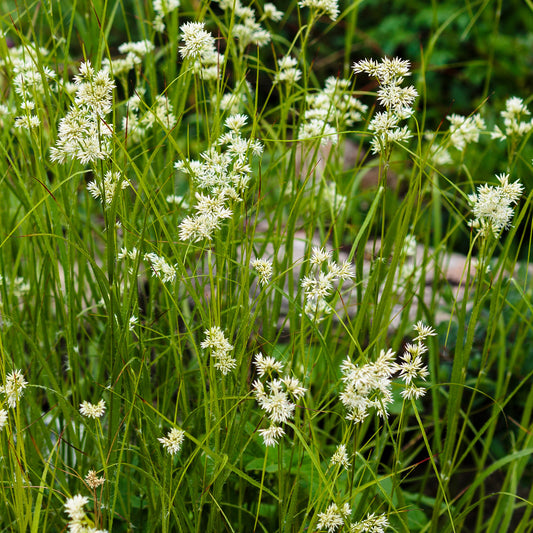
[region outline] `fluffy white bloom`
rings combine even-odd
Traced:
[[[197,213],[187,216],[180,224],[180,240],[197,242],[205,239],[211,239],[215,231],[221,228],[223,220],[231,217],[233,213],[231,203],[242,201],[241,196],[248,187],[251,177],[252,170],[249,160],[253,155],[260,155],[263,146],[258,141],[246,139],[240,135],[240,130],[244,125],[247,118],[243,115],[236,114],[229,117],[226,122],[226,126],[230,131],[222,134],[209,149],[202,153],[200,160],[182,160],[175,163],[175,169],[188,175],[200,189],[206,190],[209,194],[199,193],[195,194],[197,202],[194,208]]]
[[[267,18],[275,22],[277,22],[282,19],[282,18],[284,14],[282,11],[278,10],[274,4],[270,3],[266,3],[263,7],[264,14],[265,18]]]
[[[104,483],[105,483],[105,477],[100,477],[98,476],[96,471],[94,470],[89,470],[89,471],[85,477],[85,481],[90,488],[94,490],[94,489],[99,487],[100,486]]]
[[[15,408],[22,397],[25,389],[28,384],[20,370],[14,370],[6,376],[6,380],[5,385],[0,387],[0,393],[3,393],[6,397],[9,408]]]
[[[153,0],[153,8],[155,12],[156,16],[153,22],[154,29],[159,32],[163,32],[165,29],[165,25],[163,21],[164,17],[172,12],[177,9],[180,5],[180,0]]]
[[[110,206],[116,193],[117,189],[126,189],[129,185],[129,181],[122,179],[122,175],[120,172],[112,171],[107,171],[100,186],[96,181],[92,181],[87,184],[87,189],[93,198],[102,200],[104,198],[103,202],[106,208]]]
[[[369,410],[374,409],[380,417],[388,417],[387,407],[393,400],[391,389],[392,382],[391,377],[397,368],[391,361],[391,352],[386,352],[382,350],[377,363],[368,363],[362,366],[355,365],[348,357],[342,362],[341,369],[343,375],[344,389],[340,396],[341,401],[348,411],[346,418],[356,423],[361,423],[369,414]]]
[[[180,5],[180,0],[153,0],[153,8],[155,12],[162,15],[166,15],[177,9]]]
[[[67,499],[64,505],[65,511],[71,520],[77,522],[84,520],[86,515],[83,507],[90,501],[87,497],[80,494],[79,494]]]
[[[265,383],[258,379],[253,384],[253,392],[257,402],[267,415],[271,422],[269,429],[258,431],[262,436],[266,446],[274,446],[278,444],[278,439],[285,433],[279,425],[293,418],[296,405],[292,402],[291,398],[296,400],[304,396],[307,389],[301,386],[300,381],[293,377],[275,378],[272,374],[282,372],[283,364],[272,357],[266,357],[259,353],[254,357],[254,364],[261,379],[268,374],[268,378]]]
[[[27,115],[20,116],[15,118],[14,126],[18,129],[22,129],[31,130],[40,127],[40,120],[37,115],[25,114]]]
[[[132,54],[137,57],[141,58],[152,52],[155,48],[154,44],[148,40],[144,40],[136,42],[130,42],[121,44],[118,49],[121,54]]]
[[[211,355],[215,360],[215,368],[220,371],[224,375],[226,375],[236,367],[236,360],[230,356],[230,353],[233,349],[233,345],[230,344],[221,328],[217,326],[214,326],[204,331],[205,338],[200,345],[202,349],[211,349]]]
[[[365,59],[354,63],[352,68],[356,74],[362,73],[366,73],[371,76],[376,78],[381,85],[399,85],[404,82],[404,77],[410,76],[410,61],[401,59],[397,57],[393,58],[384,57],[380,62],[370,59]]]
[[[295,399],[299,399],[303,397],[307,391],[307,389],[301,385],[299,380],[291,376],[288,376],[281,378],[281,381],[285,387],[285,391],[291,396]]]
[[[0,409],[0,431],[7,425],[8,417],[8,411],[4,409]]]
[[[497,125],[491,134],[491,138],[498,138],[501,140],[514,136],[519,138],[528,134],[533,128],[533,119],[527,119],[531,114],[521,98],[517,97],[511,97],[506,102],[506,108],[500,114],[504,120],[504,132]]]
[[[280,426],[272,425],[265,429],[258,429],[259,434],[263,437],[263,439],[265,446],[269,447],[273,446],[277,446],[280,438],[282,438],[285,433],[284,429]]]
[[[95,71],[88,60],[80,64],[78,75],[74,78],[76,89],[75,100],[66,116],[60,120],[58,130],[58,138],[55,146],[50,149],[50,160],[64,163],[70,158],[78,159],[82,165],[104,159],[110,156],[110,147],[109,138],[113,132],[113,124],[104,118],[112,110],[112,96],[115,85],[109,76],[108,70]]]
[[[415,385],[414,380],[419,379],[425,380],[429,373],[428,369],[423,360],[422,355],[426,353],[428,349],[424,343],[428,337],[436,335],[436,332],[430,327],[420,321],[413,327],[418,334],[414,340],[416,344],[407,343],[400,358],[400,363],[396,365],[396,369],[399,373],[399,376],[406,385],[405,389],[401,391],[401,396],[406,400],[417,399],[425,395],[426,389]]]
[[[215,41],[213,36],[208,31],[204,30],[205,24],[201,22],[188,22],[181,25],[180,28],[182,35],[181,39],[186,43],[178,49],[183,59],[200,59],[204,55],[211,52],[214,48]]]
[[[256,368],[257,374],[262,377],[273,372],[281,373],[283,369],[284,364],[270,356],[265,356],[258,352],[254,357],[254,365]]]
[[[308,107],[304,115],[305,119],[298,133],[299,139],[305,139],[309,137],[321,137],[321,144],[336,143],[337,128],[349,127],[362,118],[368,107],[350,94],[350,84],[349,80],[332,77],[328,77],[323,90],[315,94],[310,94],[306,99]]]
[[[326,122],[322,120],[314,118],[302,124],[298,132],[298,139],[303,140],[313,140],[320,139],[320,144],[323,145],[330,143],[337,144],[337,130]]]
[[[385,529],[389,527],[389,522],[387,517],[385,514],[377,515],[370,513],[364,520],[354,523],[350,524],[349,529],[349,533],[384,533]]]
[[[167,130],[171,130],[175,126],[177,122],[172,105],[166,95],[158,95],[153,102],[152,106],[141,112],[141,98],[145,92],[143,88],[135,88],[135,94],[127,102],[127,116],[123,117],[122,124],[122,128],[126,133],[128,141],[136,143],[141,141],[148,132],[157,125],[162,126]]]
[[[12,84],[16,94],[22,101],[21,109],[26,102],[33,102],[36,94],[44,95],[45,91],[45,87],[51,84],[57,76],[55,72],[42,61],[46,61],[49,54],[45,48],[37,47],[34,43],[28,42],[22,46],[14,47],[9,50],[8,58],[0,58],[0,66],[12,71]]]
[[[406,141],[411,137],[411,133],[406,126],[400,127],[399,122],[408,118],[413,114],[412,106],[418,94],[414,86],[401,87],[405,77],[410,75],[410,62],[399,58],[392,59],[385,57],[379,62],[368,58],[353,64],[354,73],[366,73],[377,79],[380,85],[378,92],[378,102],[385,107],[385,111],[376,113],[369,124],[369,130],[374,132],[371,144],[373,153],[379,153],[393,143]]]
[[[268,260],[260,259],[256,259],[251,262],[251,267],[255,269],[258,273],[259,277],[259,283],[263,286],[267,286],[272,276],[273,269],[272,262]]]
[[[68,525],[68,531],[72,533],[107,533],[107,530],[98,530],[90,524],[93,523],[88,518],[83,508],[88,503],[89,499],[81,494],[78,494],[66,500],[64,507],[69,517],[70,521]]]
[[[467,144],[478,142],[480,133],[485,129],[485,123],[479,114],[475,114],[468,117],[460,116],[462,115],[453,114],[446,117],[450,123],[450,144],[458,150],[463,151]]]
[[[323,13],[327,15],[334,21],[336,20],[339,14],[338,1],[336,0],[300,0],[298,4],[301,7],[308,7],[320,13]]]
[[[172,428],[168,433],[166,437],[158,438],[158,441],[162,443],[163,446],[167,451],[170,455],[174,455],[178,453],[181,449],[184,440],[185,434],[183,430],[176,428]]]
[[[147,253],[143,256],[145,260],[150,262],[153,274],[157,277],[164,283],[168,282],[172,283],[175,281],[177,273],[176,268],[168,263],[164,258],[154,253]]]
[[[340,465],[347,470],[350,466],[349,457],[346,450],[346,445],[340,444],[337,448],[330,460],[331,465]]]
[[[324,318],[323,315],[331,313],[332,309],[328,301],[332,295],[335,287],[339,282],[354,278],[353,267],[350,263],[346,262],[340,265],[331,259],[331,253],[323,249],[315,247],[312,252],[311,263],[313,267],[310,275],[304,277],[301,282],[301,285],[304,290],[305,311],[309,318],[318,322]]]
[[[483,185],[478,188],[477,194],[473,194],[468,197],[475,218],[470,223],[472,227],[478,229],[479,233],[486,236],[490,233],[497,237],[501,231],[509,227],[514,213],[512,205],[517,203],[523,191],[523,185],[518,181],[510,183],[508,174],[501,174],[496,176],[501,185],[496,187],[487,185]]]
[[[93,404],[87,401],[83,401],[80,405],[80,412],[83,416],[88,417],[93,419],[102,417],[105,411],[106,407],[104,400],[100,400],[97,404]]]
[[[435,331],[432,327],[425,325],[422,321],[418,321],[414,327],[414,328],[418,335],[414,340],[415,342],[420,341],[424,341],[427,337],[436,335]]]
[[[301,77],[302,73],[300,69],[296,68],[298,63],[296,59],[289,56],[284,56],[277,60],[279,70],[275,74],[274,79],[274,83],[286,83],[291,85],[297,82]]]
[[[129,319],[128,323],[128,327],[129,331],[134,331],[135,327],[136,326],[138,325],[138,321],[139,321],[138,317],[134,315],[132,315]]]
[[[319,521],[316,526],[320,529],[327,529],[328,533],[333,533],[340,527],[342,527],[351,513],[351,508],[346,502],[340,510],[334,502],[328,506],[325,512],[318,514]]]

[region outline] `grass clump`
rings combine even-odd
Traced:
[[[420,531],[531,531],[532,379],[531,352],[530,214],[532,154],[529,94],[510,94],[502,106],[487,99],[496,65],[494,53],[485,66],[484,86],[467,111],[434,101],[433,70],[446,58],[438,53],[441,35],[458,23],[465,39],[477,28],[486,33],[490,8],[478,2],[455,8],[452,2],[422,10],[417,20],[427,31],[418,57],[361,53],[371,34],[380,35],[385,23],[364,31],[365,2],[342,5],[334,0],[293,1],[284,8],[265,2],[95,1],[89,4],[65,1],[8,3],[0,16],[0,133],[2,202],[0,206],[0,531],[154,532],[187,531]],[[490,35],[499,36],[496,12]]]

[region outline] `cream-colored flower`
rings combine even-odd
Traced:
[[[93,404],[87,401],[82,402],[80,405],[80,412],[83,416],[91,418],[98,418],[102,417],[105,411],[106,407],[104,400],[100,400],[97,404]]]
[[[174,455],[179,452],[182,446],[184,439],[186,433],[182,430],[177,428],[173,428],[168,432],[167,437],[158,438],[158,441],[162,443],[164,447],[170,455]]]

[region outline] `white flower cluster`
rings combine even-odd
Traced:
[[[146,39],[138,42],[129,42],[121,44],[118,49],[121,54],[125,54],[125,57],[113,59],[104,58],[102,61],[102,67],[107,69],[111,72],[113,76],[118,76],[127,73],[137,65],[141,64],[144,57],[155,49],[154,44]]]
[[[180,160],[175,165],[176,169],[189,175],[198,188],[206,190],[208,194],[196,193],[197,202],[194,207],[196,214],[187,216],[180,224],[180,231],[179,235],[181,240],[196,242],[206,239],[210,240],[214,232],[220,228],[223,220],[231,217],[233,212],[228,202],[242,200],[241,196],[247,188],[251,177],[251,166],[247,160],[249,152],[253,155],[258,155],[262,153],[262,147],[261,143],[243,138],[240,134],[240,130],[246,122],[247,118],[243,115],[235,115],[228,117],[225,124],[230,131],[220,136],[215,145],[200,155],[203,160]]]
[[[64,506],[67,514],[70,520],[68,526],[68,531],[72,533],[107,533],[107,530],[99,530],[92,526],[92,523],[86,514],[84,507],[90,500],[86,497],[79,494],[67,499]]]
[[[17,96],[17,108],[11,108],[4,104],[0,105],[0,127],[4,127],[4,121],[2,117],[8,118],[20,111],[20,115],[15,117],[14,124],[16,129],[30,130],[40,126],[40,117],[34,113],[36,99],[45,93],[45,87],[51,86],[52,90],[56,90],[56,72],[44,64],[48,52],[45,48],[37,47],[32,43],[28,44],[10,49],[8,57],[0,60],[0,68],[3,67],[11,71],[13,78],[11,83]]]
[[[365,519],[355,523],[349,525],[348,533],[384,533],[386,528],[390,525],[387,517],[385,514],[377,515],[374,513],[369,513]]]
[[[104,400],[100,400],[97,404],[93,404],[87,401],[83,401],[80,405],[80,414],[86,417],[95,419],[100,418],[104,415],[106,407]]]
[[[178,428],[172,428],[168,433],[166,437],[158,438],[158,441],[162,443],[163,446],[167,451],[170,455],[174,455],[178,453],[181,449],[184,439],[185,435],[184,431]]]
[[[300,0],[298,4],[300,8],[307,7],[317,12],[318,16],[324,14],[330,17],[334,22],[339,15],[338,0]]]
[[[361,366],[356,365],[346,357],[341,366],[343,377],[344,389],[340,396],[341,401],[348,411],[346,419],[360,424],[369,416],[370,409],[375,409],[378,415],[383,418],[388,417],[387,406],[392,403],[393,399],[391,387],[393,378],[396,373],[406,386],[401,394],[404,399],[419,398],[425,394],[426,390],[414,383],[415,378],[425,380],[429,373],[421,357],[427,350],[425,343],[427,337],[436,335],[435,330],[419,322],[413,327],[418,334],[413,343],[408,343],[405,347],[399,364],[394,361],[394,352],[390,350],[381,350],[376,362],[367,363]]]
[[[97,488],[105,483],[105,477],[98,476],[96,471],[91,469],[88,472],[84,479],[87,485],[93,490]]]
[[[259,278],[259,283],[263,286],[268,285],[272,276],[273,269],[272,262],[268,260],[260,259],[256,259],[251,262],[251,267],[257,271]]]
[[[188,22],[180,26],[182,34],[181,38],[184,42],[184,46],[180,46],[180,53],[183,59],[189,59],[192,63],[192,71],[205,81],[213,81],[219,79],[223,70],[224,60],[224,55],[217,52],[214,37],[204,29],[205,25],[203,22]]]
[[[171,265],[162,257],[154,253],[146,253],[143,258],[150,263],[153,275],[160,279],[164,283],[170,282],[171,284],[175,281],[177,273],[176,267]]]
[[[492,234],[497,238],[502,230],[509,228],[514,212],[512,205],[517,203],[523,191],[523,185],[518,181],[509,184],[509,174],[501,174],[496,176],[501,185],[494,187],[486,184],[478,187],[478,194],[472,194],[467,197],[472,207],[472,211],[475,218],[470,221],[470,226],[478,231],[480,235],[485,236]]]
[[[215,368],[220,371],[224,375],[226,375],[236,367],[236,360],[231,357],[230,353],[233,349],[233,347],[226,338],[221,328],[217,326],[214,326],[204,331],[205,339],[200,345],[202,349],[211,349],[211,355],[215,360]]]
[[[377,515],[373,513],[369,514],[365,519],[354,523],[348,522],[352,511],[350,505],[346,502],[340,510],[334,502],[328,506],[325,512],[318,514],[318,520],[317,527],[320,529],[326,529],[329,533],[333,533],[345,524],[348,526],[348,533],[384,533],[385,529],[390,526],[386,514]]]
[[[401,142],[410,138],[411,134],[407,126],[400,127],[400,122],[410,117],[414,111],[412,106],[418,94],[414,86],[401,87],[406,76],[410,76],[410,61],[397,58],[390,59],[386,57],[380,62],[371,59],[367,59],[354,63],[353,69],[356,74],[364,72],[377,79],[380,87],[377,93],[379,103],[385,107],[385,111],[376,113],[369,124],[369,130],[373,132],[373,139],[371,145],[373,153],[380,153],[385,150],[394,142]]]
[[[231,34],[238,42],[239,50],[241,55],[249,45],[253,44],[259,47],[269,43],[271,39],[270,33],[262,27],[256,19],[256,14],[250,6],[243,6],[240,0],[217,0],[221,9],[227,11],[232,11],[237,22],[231,27]],[[273,20],[280,19],[279,11],[271,4],[266,4],[264,10],[265,15]]]
[[[156,15],[153,24],[154,30],[161,33],[165,30],[164,17],[166,16],[175,10],[180,6],[180,0],[153,0],[153,8]]]
[[[120,261],[125,261],[128,266],[127,271],[131,276],[134,272],[134,266],[137,262],[140,253],[136,246],[129,250],[125,247],[121,247],[120,251],[117,254],[117,263]]]
[[[102,200],[106,208],[110,206],[116,193],[117,189],[126,189],[129,185],[129,181],[122,179],[122,175],[120,172],[112,171],[107,171],[101,184],[98,184],[97,180],[90,181],[87,185],[87,189],[93,198]]]
[[[338,445],[336,450],[332,456],[330,460],[330,465],[340,465],[347,470],[350,466],[349,456],[348,455],[345,444]]]
[[[128,142],[139,143],[157,123],[169,131],[176,125],[177,121],[173,111],[173,107],[166,95],[157,95],[152,106],[147,108],[143,111],[141,110],[142,98],[145,92],[144,88],[139,88],[135,90],[135,94],[127,100],[127,114],[122,120],[122,128],[126,133]]]
[[[406,388],[400,393],[404,399],[417,399],[425,395],[426,389],[415,385],[414,380],[418,378],[424,380],[429,374],[427,367],[424,363],[421,356],[427,352],[426,339],[431,336],[435,336],[436,332],[430,327],[425,325],[420,321],[413,327],[418,334],[414,340],[415,344],[410,343],[406,344],[402,355],[400,364],[396,366],[399,373],[399,377],[404,381]]]
[[[394,352],[390,350],[381,350],[376,363],[368,363],[362,366],[355,365],[349,358],[345,359],[341,366],[343,377],[344,389],[340,396],[341,401],[348,411],[346,419],[360,424],[368,417],[370,409],[375,409],[378,415],[384,418],[388,416],[387,406],[394,400],[391,392],[392,377],[396,370],[394,362]]]
[[[222,111],[229,114],[237,114],[244,110],[248,101],[249,95],[253,94],[252,87],[248,81],[245,80],[238,84],[233,91],[223,94],[221,98],[217,95],[213,95],[211,100],[213,105],[216,110],[220,109]]]
[[[52,81],[56,79],[56,72],[47,66],[43,64],[43,60],[49,54],[45,48],[37,47],[32,43],[27,43],[26,45],[12,48],[9,51],[9,56],[4,59],[0,59],[0,67],[11,67],[14,77],[12,84],[17,95],[25,102],[30,102],[34,100],[36,94],[43,95],[45,92],[45,86],[49,86]]]
[[[312,251],[311,263],[312,265],[312,274],[303,278],[301,285],[304,290],[305,313],[313,320],[319,323],[325,316],[333,311],[327,300],[332,296],[336,284],[341,280],[345,280],[354,278],[353,267],[349,262],[345,262],[340,266],[333,260],[331,251],[327,251],[323,248],[314,247]]]
[[[327,507],[326,511],[318,514],[318,521],[317,525],[318,529],[326,529],[330,533],[334,533],[338,528],[343,526],[346,521],[347,523],[352,511],[352,509],[348,503],[344,504],[340,510],[337,505],[338,504],[332,503]]]
[[[491,134],[491,138],[494,138],[502,140],[512,137],[520,138],[528,134],[533,128],[533,119],[523,120],[532,115],[520,97],[511,97],[506,102],[506,109],[500,113],[500,114],[504,120],[504,132],[497,125]]]
[[[262,18],[270,19],[274,22],[279,22],[283,17],[284,13],[276,8],[276,6],[272,3],[265,3],[263,7],[263,12],[264,14]]]
[[[0,386],[0,393],[3,393],[6,397],[7,403],[10,408],[14,409],[22,397],[25,389],[28,384],[24,377],[23,373],[19,370],[14,370],[6,376],[5,386]]]
[[[8,419],[8,411],[2,408],[0,408],[0,431],[7,425]]]
[[[449,133],[450,131],[450,144],[459,151],[463,151],[467,144],[478,142],[480,133],[485,129],[485,123],[479,114],[474,114],[468,117],[460,116],[462,115],[453,114],[446,117],[450,123]]]
[[[307,390],[303,387],[298,379],[288,376],[281,378],[274,377],[274,374],[280,374],[283,370],[283,364],[272,357],[257,353],[254,358],[254,362],[259,378],[266,378],[264,384],[260,379],[256,379],[253,384],[254,395],[261,408],[265,411],[270,421],[270,426],[266,429],[260,429],[259,432],[263,438],[265,446],[277,446],[279,439],[286,433],[281,424],[293,418],[296,405],[291,400],[296,401],[304,396]]]
[[[57,146],[51,148],[51,160],[63,163],[69,158],[74,158],[85,164],[99,160],[105,159],[110,156],[110,147],[109,138],[113,133],[113,125],[104,117],[112,110],[112,96],[115,85],[109,76],[109,71],[106,69],[95,72],[88,60],[80,65],[79,73],[74,80],[76,87],[75,100],[66,116],[59,121]]]
[[[281,83],[285,83],[289,85],[293,85],[299,81],[302,74],[301,70],[297,68],[298,60],[288,55],[282,57],[277,60],[278,70],[275,74],[274,79],[274,84]]]
[[[307,97],[308,108],[305,112],[304,121],[298,133],[298,138],[303,139],[317,137],[321,137],[321,144],[337,143],[336,127],[351,126],[356,122],[362,120],[363,115],[367,110],[367,106],[363,104],[356,98],[348,93],[349,89],[349,81],[345,79],[339,79],[332,76],[326,80],[324,89],[318,93]]]

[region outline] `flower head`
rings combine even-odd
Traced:
[[[334,22],[336,20],[339,14],[338,1],[336,0],[300,0],[298,4],[300,8],[301,7],[308,7],[311,9],[315,10],[319,13],[327,14]]]
[[[477,228],[481,235],[486,235],[492,233],[496,238],[500,234],[502,230],[509,228],[514,213],[512,205],[517,203],[523,191],[523,185],[518,181],[510,183],[508,174],[501,174],[496,177],[500,181],[500,186],[495,186],[483,185],[478,188],[478,193],[469,196],[469,201],[472,206],[472,211],[475,218],[471,223],[472,227]]]
[[[215,360],[215,368],[220,371],[224,375],[226,375],[236,367],[236,360],[230,356],[230,353],[233,349],[233,347],[226,338],[221,328],[217,326],[214,326],[204,331],[205,338],[200,345],[203,349],[211,349],[211,355]]]
[[[4,409],[0,409],[0,431],[7,425],[8,417],[8,411]]]
[[[71,520],[75,522],[83,521],[86,515],[83,507],[87,504],[89,500],[86,496],[82,496],[80,493],[76,495],[67,499],[64,505],[65,511]]]
[[[261,259],[256,259],[251,262],[251,267],[255,269],[259,276],[259,283],[263,286],[267,286],[271,278],[273,270],[272,262],[267,260]]]
[[[185,44],[178,49],[183,59],[200,59],[214,49],[214,37],[204,29],[205,25],[203,22],[188,22],[181,25],[180,29],[182,33],[182,39]]]
[[[84,416],[89,418],[93,418],[93,419],[102,417],[105,411],[106,407],[104,400],[100,400],[97,404],[93,404],[87,401],[83,401],[80,405],[80,413]]]
[[[24,390],[28,384],[20,370],[15,370],[7,375],[5,385],[0,387],[0,392],[6,395],[9,408],[15,408],[21,398],[22,398]]]
[[[377,79],[380,86],[378,92],[378,102],[386,109],[375,114],[369,125],[369,130],[375,132],[371,144],[373,153],[378,153],[394,142],[401,142],[411,138],[411,133],[406,126],[400,126],[400,122],[410,117],[414,112],[412,106],[418,94],[414,86],[401,87],[405,77],[410,75],[410,61],[397,58],[392,58],[385,57],[379,62],[372,59],[365,59],[353,64],[353,69],[356,74],[365,73]]]
[[[104,483],[105,483],[105,477],[98,477],[98,476],[95,470],[89,470],[85,478],[85,481],[90,488],[94,489],[100,486]]]
[[[344,525],[345,521],[351,513],[351,508],[346,502],[340,510],[334,502],[328,506],[325,512],[319,513],[318,516],[319,520],[317,526],[320,529],[327,529],[328,533],[333,533],[340,527]]]
[[[330,459],[330,463],[333,465],[340,465],[347,470],[350,466],[349,457],[347,453],[345,444],[340,444]]]
[[[183,430],[176,428],[172,428],[168,433],[166,437],[158,438],[158,441],[162,443],[164,447],[170,455],[174,455],[180,451],[184,440],[185,434]]]

